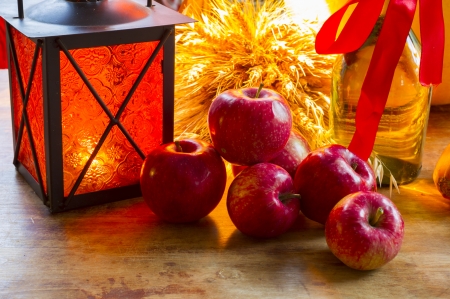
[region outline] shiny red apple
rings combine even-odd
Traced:
[[[292,125],[292,115],[287,101],[278,93],[269,89],[252,88],[228,90],[220,94],[213,100],[208,113],[208,124],[210,136],[214,146],[223,158],[232,164],[243,165],[250,165],[271,160],[281,151],[288,141]]]
[[[307,155],[311,150],[309,145],[306,139],[302,134],[295,130],[291,130],[290,136],[285,146],[279,153],[276,157],[269,161],[269,162],[277,165],[283,168],[294,178],[297,167],[300,163]],[[232,172],[234,176],[240,173],[247,166],[236,165],[232,165]]]
[[[149,208],[159,217],[168,222],[178,223],[193,222],[206,216],[219,204],[225,189],[227,175],[224,162],[219,154],[212,145],[201,140],[191,139],[177,141],[161,145],[149,153],[142,166],[140,180],[142,195]]]
[[[331,144],[313,151],[300,163],[295,174],[294,183],[295,192],[301,194],[301,212],[308,218],[322,224],[326,222],[328,215],[337,202],[347,195],[359,191],[376,191],[376,177],[370,165],[343,146],[336,144]]]
[[[232,182],[229,188],[227,196],[227,208],[230,218],[238,230],[245,234],[253,237],[268,238],[278,236],[287,231],[293,224],[297,218],[299,213],[299,203],[298,194],[293,194],[293,184],[292,179],[288,172],[279,166],[269,163],[259,163],[243,170]]]
[[[379,193],[370,191],[361,191],[349,195],[345,197],[332,209],[325,226],[325,231],[326,241],[330,249],[334,255],[349,267],[360,270],[369,270],[376,269],[384,265],[393,259],[399,253],[404,235],[404,222],[400,213],[395,205],[390,199]]]

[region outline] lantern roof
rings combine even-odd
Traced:
[[[0,15],[11,25],[30,38],[38,38],[69,35],[133,29],[157,27],[181,24],[195,22],[195,20],[158,3],[154,2],[151,8],[146,6],[147,0],[98,0],[94,1],[84,0],[23,0],[23,6],[24,18],[18,18],[18,2],[10,0],[0,0]]]

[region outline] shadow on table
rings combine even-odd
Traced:
[[[300,214],[293,226],[285,233],[275,238],[259,238],[247,236],[236,229],[230,234],[225,243],[224,248],[229,249],[240,249],[257,244],[264,244],[268,245],[273,244],[288,243],[292,242],[299,243],[307,243],[324,240],[324,226],[308,219],[304,215]]]
[[[63,227],[68,247],[80,247],[85,251],[93,251],[98,253],[123,255],[131,253],[139,255],[154,252],[193,252],[207,248],[216,248],[219,235],[218,229],[214,220],[208,216],[196,222],[187,224],[171,224],[158,219],[150,210],[141,198],[138,198],[117,203],[77,210],[51,216]]]
[[[241,277],[245,276],[246,269],[257,269],[248,283],[257,286],[263,281],[269,280],[278,285],[286,284],[286,275],[290,275],[289,284],[293,281],[308,284],[308,288],[327,288],[331,285],[361,280],[377,271],[359,271],[348,268],[333,255],[326,245],[323,225],[311,221],[300,215],[295,224],[288,232],[276,238],[260,239],[248,237],[226,223],[224,207],[219,207],[220,211],[197,222],[188,224],[169,224],[158,219],[149,209],[141,197],[130,200],[52,215],[54,231],[62,231],[61,244],[69,251],[76,252],[77,256],[87,254],[91,256],[118,257],[129,259],[136,259],[136,263],[148,263],[153,259],[163,260],[174,255],[183,254],[196,259],[205,255],[209,261],[223,268],[215,274],[219,276],[228,271]]]
[[[427,179],[420,178],[409,184],[400,186],[401,195],[393,192],[392,200],[397,206],[404,218],[413,219],[416,221],[422,220],[431,221],[442,221],[450,218],[450,200],[443,198],[435,186],[431,178]],[[384,194],[388,196],[388,192],[383,192]]]
[[[323,225],[314,222],[300,215],[293,228],[279,237],[267,239],[258,239],[249,237],[236,230],[230,235],[223,249],[234,259],[230,259],[229,269],[244,273],[250,269],[258,269],[252,273],[252,277],[247,277],[246,285],[251,285],[256,289],[263,288],[268,284],[277,286],[284,291],[294,290],[298,293],[306,293],[312,296],[316,295],[335,294],[335,284],[346,284],[365,279],[368,275],[373,275],[377,271],[357,271],[346,266],[333,255],[326,244]]]

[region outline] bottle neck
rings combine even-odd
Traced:
[[[372,31],[366,41],[361,47],[360,49],[375,44],[380,34],[388,7],[390,0],[385,0],[384,3],[382,10],[372,30]]]
[[[360,49],[366,47],[366,46],[370,46],[375,44],[380,34],[382,26],[383,26],[385,15],[383,14],[379,16],[372,30],[372,31],[367,39],[364,43],[360,48]]]

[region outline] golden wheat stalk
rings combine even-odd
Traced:
[[[249,0],[208,0],[207,9],[189,4],[182,13],[197,19],[197,23],[176,26],[176,71],[175,138],[197,137],[209,141],[207,122],[207,113],[212,100],[220,93],[229,89],[257,86],[262,82],[266,88],[275,90],[284,96],[289,103],[293,114],[294,127],[305,136],[313,148],[329,143],[328,114],[332,64],[335,58],[333,55],[318,55],[314,48],[317,20],[305,20],[301,23],[293,19],[293,13],[283,0],[267,0],[262,4]]]

